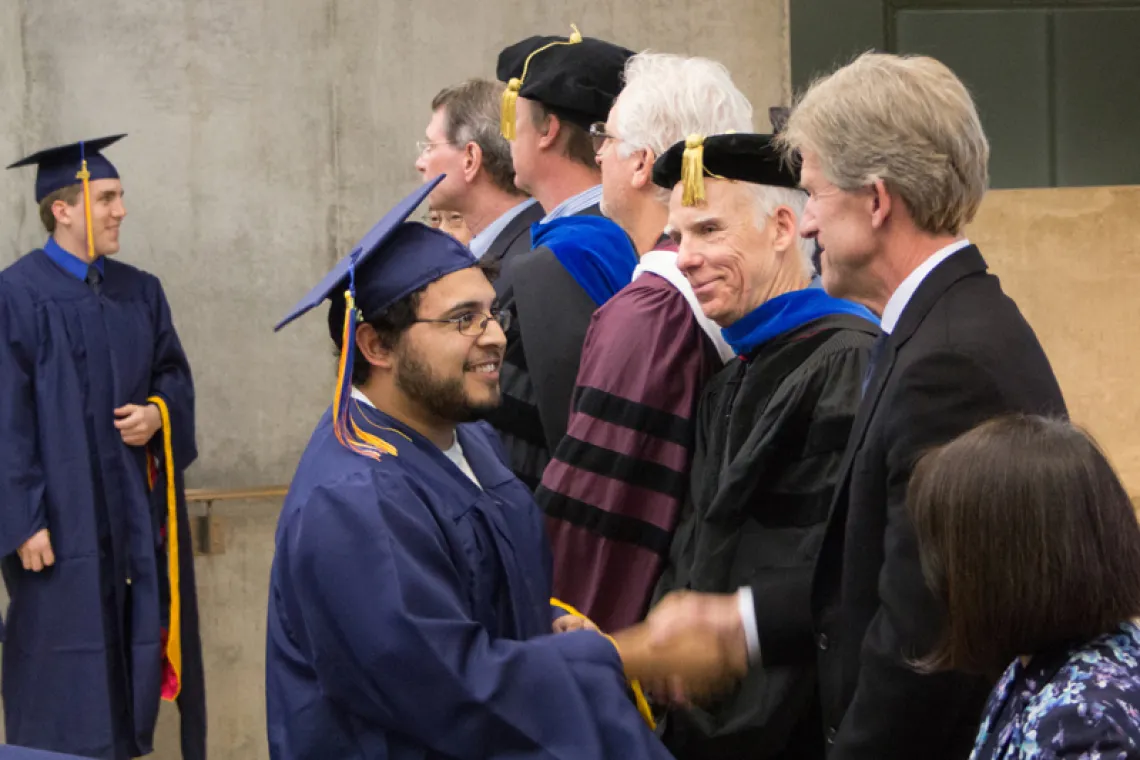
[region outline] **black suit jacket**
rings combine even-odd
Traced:
[[[509,308],[511,304],[503,302],[508,298],[513,304],[513,284],[512,273],[513,263],[517,257],[531,250],[530,227],[543,218],[544,212],[540,204],[534,202],[509,222],[489,246],[481,259],[483,263],[496,266],[499,272],[495,285],[501,308]]]
[[[1006,296],[976,247],[970,246],[944,260],[923,280],[900,316],[877,361],[853,428],[814,575],[793,580],[776,592],[754,593],[763,662],[777,664],[814,658],[818,665],[823,716],[831,760],[956,759],[969,756],[990,683],[959,674],[919,675],[906,662],[929,652],[942,632],[945,611],[924,583],[913,529],[906,511],[905,492],[913,466],[924,451],[946,442],[988,418],[1012,412],[1065,415],[1063,396],[1043,349],[1014,302]]]

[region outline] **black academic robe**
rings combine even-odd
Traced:
[[[10,601],[3,651],[3,688],[7,741],[20,745],[114,760],[150,753],[163,680],[163,627],[168,621],[165,449],[162,430],[147,447],[127,447],[114,425],[113,409],[129,403],[143,405],[157,395],[170,412],[171,452],[178,485],[178,531],[181,538],[182,674],[183,743],[188,758],[205,757],[204,693],[190,540],[180,474],[195,458],[193,382],[160,283],[155,277],[115,260],[106,260],[101,296],[38,249],[0,273],[0,554]],[[49,529],[56,564],[39,573],[24,570],[15,552],[35,531]],[[152,492],[148,467],[158,464],[159,481]]]
[[[924,582],[913,528],[907,514],[906,491],[913,465],[923,453],[996,416],[1012,413],[1063,415],[1067,412],[1061,390],[1039,341],[1013,301],[1005,295],[976,247],[969,246],[938,264],[916,289],[875,362],[844,458],[817,566],[775,593],[753,586],[764,663],[815,663],[818,667],[825,733],[833,760],[954,760],[969,756],[990,683],[956,673],[922,675],[908,661],[929,652],[942,634],[946,612]]]
[[[500,304],[511,309],[514,317],[507,333],[507,345],[501,372],[502,404],[487,418],[501,434],[513,472],[533,491],[537,488],[554,449],[565,434],[570,411],[570,401],[580,362],[582,346],[593,314],[598,306],[546,246],[540,246],[513,260],[504,274],[508,279],[511,297],[505,301],[500,290]],[[595,204],[577,215],[601,216],[600,209]]]
[[[819,545],[849,432],[860,400],[862,382],[878,327],[856,315],[828,315],[790,330],[756,347],[747,357],[734,360],[708,382],[699,403],[690,495],[673,543],[669,565],[658,587],[658,596],[679,589],[728,594],[752,583],[777,594],[788,579],[811,570]],[[678,759],[823,758],[814,668],[807,664],[755,668],[737,688],[714,704],[670,712],[665,721],[665,742]]]

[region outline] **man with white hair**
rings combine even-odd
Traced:
[[[882,335],[842,467],[815,571],[775,595],[753,582],[754,609],[738,609],[729,599],[692,595],[667,601],[649,618],[660,635],[701,626],[724,646],[743,646],[734,632],[743,625],[759,629],[749,648],[752,659],[768,666],[817,663],[824,730],[831,760],[946,759],[967,757],[973,744],[988,683],[957,673],[921,674],[912,666],[940,641],[947,600],[934,597],[925,584],[905,499],[912,466],[924,451],[944,443],[986,419],[1009,413],[1064,415],[1065,402],[1045,354],[1033,331],[964,233],[986,190],[989,148],[974,104],[965,86],[946,66],[931,58],[868,53],[814,84],[793,112],[781,140],[787,154],[802,156],[802,185],[809,195],[801,233],[823,247],[823,284],[829,293],[861,302],[881,316]]]
[[[860,400],[862,380],[877,332],[874,317],[865,307],[830,296],[812,282],[811,243],[798,235],[807,196],[797,188],[797,171],[777,154],[769,134],[723,134],[704,138],[694,135],[670,148],[655,164],[654,182],[672,190],[668,227],[679,246],[678,264],[692,285],[705,314],[718,323],[737,357],[711,380],[702,395],[696,420],[697,444],[691,473],[690,508],[682,517],[659,592],[735,593],[736,610],[754,608],[749,585],[777,598],[812,570],[844,451]],[[711,707],[674,708],[667,716],[664,740],[677,758],[823,758],[815,669],[809,662],[784,666],[766,661],[747,675],[741,685]],[[736,611],[736,662],[745,668],[744,644],[757,633],[744,627]]]
[[[705,317],[696,298],[676,264],[677,246],[663,234],[668,216],[668,193],[652,183],[652,163],[673,143],[694,131],[750,130],[753,109],[722,65],[707,59],[644,52],[627,60],[624,72],[625,85],[604,122],[593,123],[591,131],[602,176],[602,211],[624,229],[634,243],[640,260],[632,282],[596,311],[585,339],[566,436],[557,448],[535,496],[547,515],[554,557],[554,595],[582,611],[605,630],[619,630],[643,619],[664,563],[687,485],[693,438],[693,419],[701,388],[732,354],[715,323]]]

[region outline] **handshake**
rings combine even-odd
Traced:
[[[748,647],[737,599],[734,595],[710,594],[682,591],[669,594],[654,608],[643,622],[613,634],[612,638],[619,652],[627,678],[638,681],[654,701],[681,704],[713,697],[729,688],[746,674],[748,667]],[[556,630],[593,626],[590,622],[578,620],[556,624]]]

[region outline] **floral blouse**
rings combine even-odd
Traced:
[[[1082,647],[1056,653],[1035,655],[1025,667],[1019,658],[1012,663],[990,695],[971,760],[1028,760],[1035,757],[1050,760],[1140,760],[1140,627],[1129,621],[1111,633],[1097,637]]]

